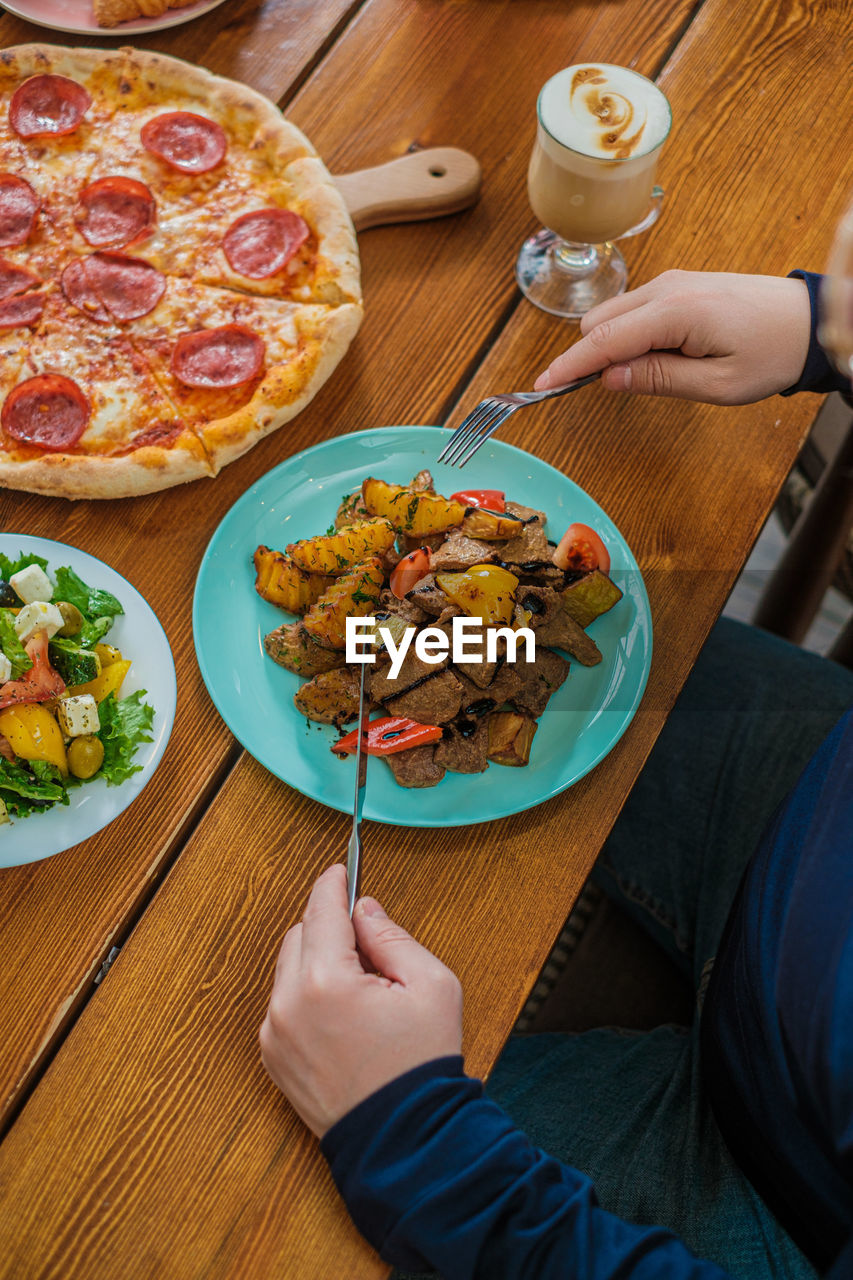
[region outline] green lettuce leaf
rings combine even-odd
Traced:
[[[99,773],[106,777],[109,784],[120,784],[143,766],[132,764],[132,757],[139,744],[153,740],[149,731],[153,724],[154,708],[142,701],[146,690],[141,690],[120,700],[110,693],[99,705],[100,729],[98,735],[104,745],[104,760]]]
[[[66,601],[74,605],[90,620],[106,616],[111,617],[125,613],[118,599],[107,591],[90,587],[69,567],[61,567],[56,569],[54,599]]]
[[[32,661],[20,641],[14,629],[14,616],[9,609],[0,609],[0,648],[11,663],[11,674],[10,679],[16,680],[26,671],[32,667]]]
[[[21,817],[50,808],[56,803],[69,804],[69,797],[58,770],[45,762],[33,761],[27,769],[0,757],[0,795],[11,815]]]
[[[113,624],[113,617],[106,615],[95,618],[93,622],[85,621],[79,633],[72,638],[79,647],[92,649],[99,643],[111,628]]]
[[[11,560],[0,552],[0,577],[8,582],[13,574],[32,564],[38,564],[43,570],[47,570],[47,560],[34,554],[25,554],[20,551],[17,560]]]

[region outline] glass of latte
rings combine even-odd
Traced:
[[[630,69],[603,63],[573,65],[559,72],[544,85],[537,102],[537,133],[527,177],[530,205],[544,227],[524,243],[515,267],[519,287],[534,304],[555,315],[577,319],[599,302],[624,291],[627,280],[627,265],[612,241],[644,230],[658,218],[663,191],[654,185],[658,159],[671,127],[671,111],[666,97],[652,82]]]

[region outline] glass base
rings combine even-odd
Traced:
[[[627,284],[627,266],[619,250],[610,242],[599,245],[582,245],[564,241],[549,229],[542,229],[524,242],[516,263],[515,274],[520,289],[531,302],[549,313],[566,318],[579,318],[600,302],[624,292]]]

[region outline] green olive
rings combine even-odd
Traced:
[[[77,635],[83,627],[84,618],[81,612],[74,604],[64,601],[58,601],[57,606],[63,618],[63,625],[56,634],[61,637],[71,637]]]
[[[67,758],[70,771],[74,776],[80,779],[89,779],[99,770],[103,762],[104,750],[101,740],[96,735],[83,735],[72,740],[67,751]]]

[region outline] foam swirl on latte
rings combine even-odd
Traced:
[[[595,158],[625,160],[644,155],[659,145],[667,135],[671,119],[667,100],[653,83],[629,69],[608,64],[598,63],[572,66],[558,73],[545,85],[540,96],[539,109],[541,122],[550,135],[562,145]]]

